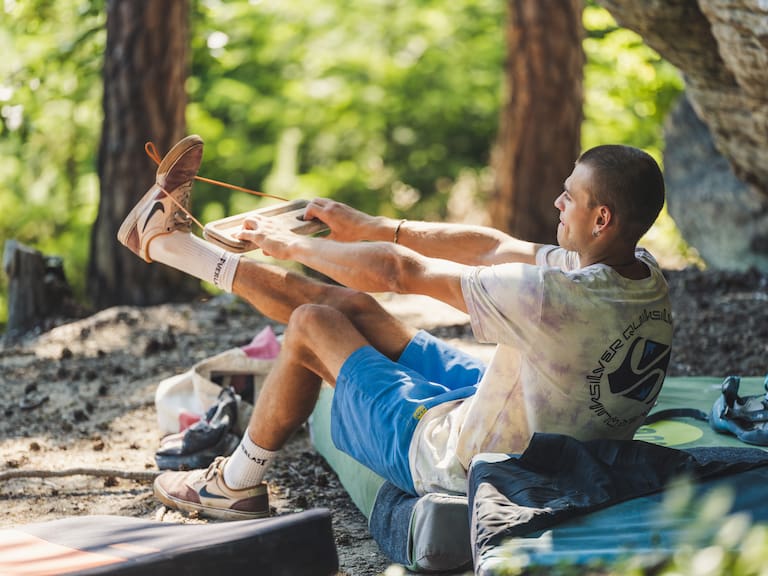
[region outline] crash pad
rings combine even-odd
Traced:
[[[32,575],[53,575],[178,576],[209,576],[222,573],[284,576],[337,574],[338,560],[331,525],[330,511],[324,509],[316,509],[262,520],[200,524],[174,524],[127,517],[90,515],[22,525],[0,530],[0,574],[11,576]]]

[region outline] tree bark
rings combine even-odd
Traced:
[[[185,134],[186,81],[188,60],[188,0],[158,0],[154,1],[112,0],[107,3],[107,42],[104,61],[104,120],[99,152],[98,170],[101,188],[99,211],[92,231],[88,281],[88,292],[94,307],[101,308],[117,304],[146,305],[189,299],[200,292],[199,282],[167,267],[157,264],[150,266],[117,242],[116,233],[122,221],[136,202],[154,182],[156,166],[144,153],[144,142],[153,141],[162,155]]]
[[[522,239],[545,243],[555,243],[558,215],[553,203],[562,190],[563,183],[570,173],[580,149],[580,128],[582,120],[584,55],[583,50],[582,0],[509,0],[507,30],[506,95],[501,114],[499,137],[495,153],[496,189],[490,208],[492,224]]]
[[[71,290],[66,280],[61,258],[46,255],[11,238],[5,242],[3,252],[3,270],[8,278],[8,319],[5,337],[6,342],[10,342],[34,328],[43,326],[48,320],[58,315],[72,318],[75,314],[75,308]]]

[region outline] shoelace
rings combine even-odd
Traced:
[[[210,481],[212,479],[218,474],[223,474],[223,468],[221,468],[221,462],[226,458],[221,456],[217,456],[214,460],[209,466],[205,472],[204,477],[206,481]]]
[[[245,192],[254,195],[271,198],[284,201],[288,201],[288,199],[280,196],[266,193],[211,179],[197,175],[193,178],[197,180],[238,191]],[[205,228],[200,222],[166,190],[158,185],[158,186],[175,205],[190,219],[201,229]],[[153,142],[150,141],[145,143],[145,153],[159,166],[162,160],[162,158]]]

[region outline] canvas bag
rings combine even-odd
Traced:
[[[267,325],[247,346],[227,350],[197,363],[185,372],[165,379],[160,382],[155,393],[155,404],[159,429],[164,434],[171,434],[179,432],[202,416],[217,400],[223,386],[244,383],[246,392],[242,394],[237,385],[232,386],[238,391],[238,431],[243,432],[247,426],[255,399],[264,379],[271,369],[280,347],[280,343],[271,328]]]

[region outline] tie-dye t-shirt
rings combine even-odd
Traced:
[[[518,453],[524,450],[534,432],[562,433],[584,440],[599,438],[630,439],[659,395],[670,357],[672,334],[672,317],[667,284],[652,255],[639,248],[635,255],[648,266],[651,276],[638,280],[627,279],[603,263],[580,268],[577,254],[551,245],[537,252],[537,266],[513,263],[474,268],[462,278],[462,288],[476,339],[498,345],[474,397],[430,408],[418,424],[408,457],[418,493],[437,491],[465,492],[466,470],[472,457],[481,452]]]

